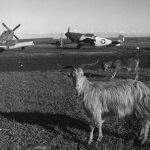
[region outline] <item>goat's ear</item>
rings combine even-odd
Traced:
[[[62,75],[66,78],[67,77],[71,77],[71,73],[65,72],[63,72],[62,70],[60,71]]]
[[[73,71],[77,71],[77,68],[74,68]]]
[[[70,78],[73,77],[72,71],[71,73],[68,73],[67,76],[68,77]]]
[[[80,75],[84,75],[84,73],[83,69],[79,68],[79,71]]]

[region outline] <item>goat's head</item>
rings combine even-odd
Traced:
[[[72,66],[66,66],[61,69],[69,69],[70,71],[68,75],[67,73],[67,77],[71,78],[72,81],[74,86],[76,87],[77,80],[78,80],[84,76],[84,72],[82,68],[75,68]]]
[[[82,77],[83,75],[84,77],[84,73],[82,68],[74,68],[72,72],[73,73],[71,73],[73,78],[78,79]]]
[[[68,69],[70,70],[70,73],[67,75],[69,78],[70,76],[73,82],[74,86],[76,86],[76,84],[77,80],[78,80],[84,76],[84,73],[83,68],[85,68],[87,66],[92,66],[96,65],[99,61],[98,59],[96,62],[88,64],[84,64],[80,65],[77,67],[69,66],[61,67],[62,69],[60,71]],[[60,64],[59,66],[61,66]]]
[[[109,62],[105,62],[104,61],[103,66],[104,71],[107,71],[112,65],[112,61],[107,61]]]
[[[110,65],[106,63],[104,65],[104,71],[107,71],[109,69]]]

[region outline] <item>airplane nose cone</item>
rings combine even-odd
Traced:
[[[65,33],[65,36],[68,36],[68,33]]]
[[[69,38],[69,33],[65,33],[65,36],[67,37],[67,41]]]

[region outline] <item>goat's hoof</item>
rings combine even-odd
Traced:
[[[146,140],[147,140],[147,136],[144,136],[141,141],[141,145],[145,144]]]
[[[99,147],[99,145],[101,141],[102,140],[97,140],[95,146],[98,147]]]
[[[89,145],[94,141],[90,139],[88,142]]]
[[[139,140],[142,140],[144,137],[144,132],[145,132],[144,128],[142,128],[140,133]]]
[[[141,145],[144,145],[147,139],[147,136],[144,136],[141,141]]]
[[[136,137],[134,140],[134,142],[135,144],[141,146],[139,145],[144,145],[146,141],[146,139],[141,137]]]
[[[144,137],[144,133],[145,132],[141,131],[140,135],[138,139],[138,140],[142,146],[144,144],[147,138]]]
[[[101,142],[102,138],[103,137],[98,137],[97,142]]]
[[[141,142],[141,146],[142,145],[144,144],[146,140],[144,138]]]

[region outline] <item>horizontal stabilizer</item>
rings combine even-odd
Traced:
[[[123,43],[124,41],[124,35],[119,35],[117,39],[118,42]]]

